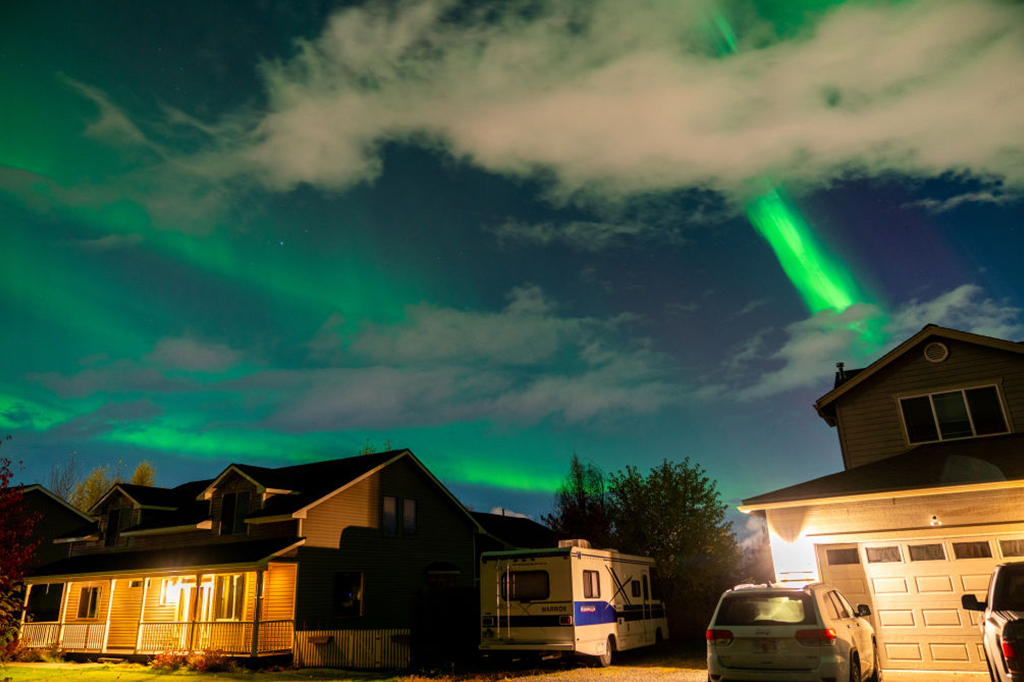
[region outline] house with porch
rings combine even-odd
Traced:
[[[961,609],[961,596],[967,592],[983,597],[995,564],[1024,560],[1024,432],[1024,362],[1024,344],[932,325],[927,326],[864,369],[838,369],[833,388],[814,404],[819,417],[837,430],[844,470],[744,500],[739,510],[766,518],[777,581],[795,583],[822,580],[842,590],[851,602],[870,605],[882,665],[888,679],[952,680],[987,679],[986,662],[977,627],[979,614]]]
[[[68,548],[67,556],[38,568],[28,579],[30,604],[33,591],[60,589],[60,608],[43,620],[29,612],[20,637],[29,648],[52,648],[84,654],[149,655],[160,652],[216,649],[232,655],[251,657],[291,653],[302,647],[306,664],[376,667],[407,662],[411,627],[423,593],[461,587],[471,591],[475,581],[475,543],[483,530],[471,514],[408,449],[277,468],[231,464],[214,478],[189,482],[170,489],[116,483],[90,510],[91,523],[55,541]],[[342,649],[368,647],[355,641],[376,642],[368,659],[360,661]]]

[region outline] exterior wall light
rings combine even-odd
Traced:
[[[933,515],[932,517],[931,515],[930,525],[934,527],[936,526],[940,526],[942,525],[942,521],[936,516],[938,515]]]

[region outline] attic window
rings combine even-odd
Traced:
[[[899,400],[909,444],[914,444],[1004,433],[1009,432],[996,386],[984,386],[913,397],[903,398]]]

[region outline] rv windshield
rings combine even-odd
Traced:
[[[501,586],[501,597],[507,601],[531,601],[547,599],[549,595],[549,577],[547,572],[543,570],[533,570],[529,571],[514,571],[502,575]]]

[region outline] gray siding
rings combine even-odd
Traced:
[[[310,510],[303,524],[307,545],[298,549],[298,587],[296,601],[297,628],[362,629],[409,627],[412,622],[416,595],[427,586],[426,567],[437,562],[454,564],[460,572],[455,581],[457,586],[470,587],[474,586],[474,543],[475,525],[410,459],[402,459]],[[381,530],[381,498],[386,495],[417,500],[417,531],[413,537],[403,536],[399,510],[399,531],[397,537],[385,537]],[[333,614],[335,576],[337,572],[363,572],[363,616],[337,619]]]
[[[900,396],[987,384],[998,384],[1004,400],[1010,430],[1015,431],[1014,425],[1024,425],[1024,356],[1009,352],[947,339],[940,339],[950,349],[949,357],[942,363],[929,363],[923,356],[923,348],[931,340],[926,340],[836,401],[837,426],[846,469],[897,455],[907,450],[898,401]]]

